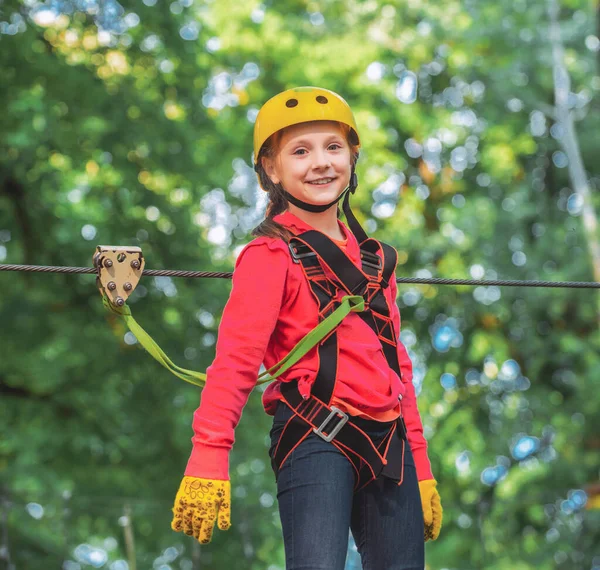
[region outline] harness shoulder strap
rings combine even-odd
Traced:
[[[315,230],[310,230],[290,239],[290,250],[295,261],[300,261],[312,255],[317,257],[315,266],[320,268],[322,263],[337,277],[336,285],[344,289],[350,295],[362,295],[370,277],[362,272],[335,243],[324,234]],[[304,249],[298,249],[298,244],[305,245]]]
[[[310,230],[292,238],[289,245],[293,260],[301,264],[315,295],[322,294],[325,288],[323,284],[328,283],[326,294],[333,300],[339,288],[352,295],[361,295],[365,300],[365,311],[358,314],[377,335],[389,366],[401,377],[401,373],[397,355],[397,341],[391,317],[391,309],[382,290],[387,287],[396,267],[397,253],[393,247],[372,238],[367,238],[361,245],[361,261],[362,269],[358,268],[336,244],[321,232]],[[335,276],[332,281],[327,275]],[[329,271],[326,275],[324,267]]]

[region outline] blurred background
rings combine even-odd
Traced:
[[[600,180],[600,7],[593,0],[277,0],[147,0],[132,2],[109,0],[0,1],[0,263],[90,267],[96,244],[141,246],[148,268],[231,271],[235,258],[264,214],[265,201],[252,170],[252,129],[258,109],[269,97],[291,86],[314,85],[338,91],[354,109],[363,143],[353,208],[368,231],[399,250],[398,276],[496,279],[600,281],[600,237],[597,222]],[[144,352],[119,319],[104,310],[92,275],[0,273],[0,569],[50,569],[169,570],[221,569],[284,570],[274,479],[267,457],[270,418],[263,413],[257,388],[243,414],[232,456],[233,526],[204,547],[170,529],[171,508],[191,447],[191,422],[200,390],[176,379]],[[431,459],[445,510],[440,539],[426,544],[427,570],[600,570],[600,303],[597,289],[400,285],[398,301]],[[203,372],[212,360],[220,316],[231,286],[227,280],[144,277],[129,302],[135,317],[177,364]],[[351,541],[347,569],[361,568]]]

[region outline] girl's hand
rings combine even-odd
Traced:
[[[425,543],[429,540],[435,540],[438,538],[442,524],[443,512],[440,496],[436,488],[437,483],[435,479],[419,481],[419,485],[425,524],[424,533]]]
[[[226,530],[230,528],[230,480],[213,480],[184,476],[176,496],[173,511],[173,519],[170,527],[176,531],[182,531],[186,534],[195,537],[202,545],[211,542],[215,521],[220,530]]]

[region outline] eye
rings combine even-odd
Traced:
[[[294,155],[301,155],[298,153],[305,153],[307,152],[306,149],[300,148],[293,152]]]
[[[333,143],[329,145],[330,150],[332,146],[333,147],[337,147],[333,150],[337,150],[342,148],[342,146],[338,143]]]

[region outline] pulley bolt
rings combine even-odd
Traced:
[[[128,282],[124,284],[124,290],[126,291],[130,291],[132,290],[132,286],[130,282],[129,284]]]
[[[140,261],[138,260],[133,260],[131,263],[131,267],[137,270],[138,269],[140,268]]]
[[[113,291],[117,288],[116,283],[111,281],[111,282],[108,283],[107,286],[110,291]]]
[[[122,297],[117,297],[115,301],[115,303],[118,307],[122,307],[125,303],[125,302]]]
[[[104,262],[104,266],[107,268],[109,268],[113,266],[113,264],[112,260],[108,259],[107,258]]]

